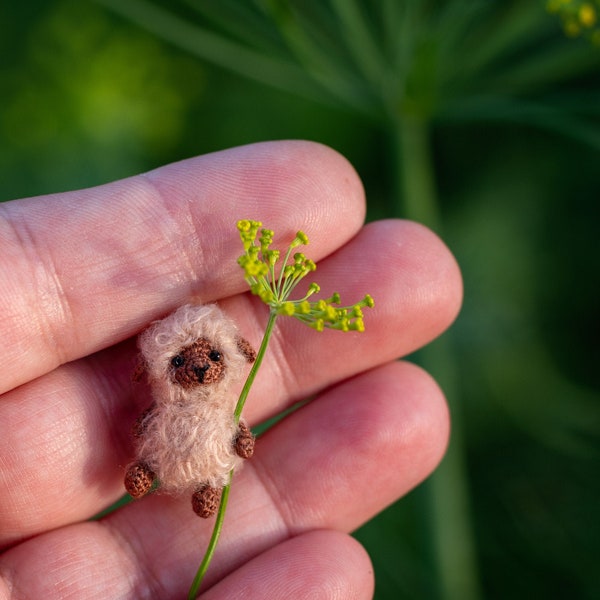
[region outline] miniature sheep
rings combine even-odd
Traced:
[[[171,494],[191,493],[193,512],[206,519],[217,511],[222,489],[229,482],[229,473],[254,453],[254,437],[244,421],[236,422],[234,416],[236,398],[229,388],[241,378],[244,364],[255,360],[256,354],[248,342],[239,335],[233,322],[215,305],[198,306],[186,305],[160,321],[155,322],[140,336],[139,347],[141,352],[140,373],[145,372],[152,390],[153,404],[137,419],[132,432],[136,448],[136,460],[127,467],[124,486],[132,497],[139,498],[150,490],[155,480],[159,480],[161,490]]]

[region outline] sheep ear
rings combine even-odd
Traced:
[[[255,361],[256,357],[256,353],[250,344],[246,339],[241,337],[237,337],[236,341],[238,348],[245,358],[246,358],[247,362],[251,363]]]

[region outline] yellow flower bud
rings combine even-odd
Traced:
[[[310,314],[311,310],[311,303],[306,300],[297,305],[296,309],[296,313],[305,315]]]
[[[309,296],[320,291],[320,287],[319,285],[315,283],[311,283],[309,286],[309,287],[307,295]]]
[[[375,304],[374,300],[371,295],[367,294],[366,294],[363,300],[364,306],[371,308],[373,308]]]
[[[290,316],[294,315],[295,311],[295,306],[293,302],[284,302],[279,308],[277,312],[282,315],[289,316]]]
[[[291,243],[289,247],[294,248],[300,245],[307,245],[309,242],[307,235],[303,232],[302,231],[298,231],[293,241]]]

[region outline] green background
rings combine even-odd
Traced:
[[[431,479],[355,533],[368,549],[375,566],[378,599],[419,598],[600,598],[599,456],[599,261],[598,191],[600,187],[600,49],[584,37],[566,38],[559,19],[536,1],[313,0],[297,1],[185,1],[176,2],[51,0],[0,4],[0,200],[90,186],[134,174],[181,158],[266,139],[303,138],[328,144],[349,158],[365,182],[370,220],[397,215],[423,221],[441,234],[459,260],[465,279],[465,308],[450,332],[413,357],[437,376],[450,400],[454,430],[449,455]]]

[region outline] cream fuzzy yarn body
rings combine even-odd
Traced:
[[[203,483],[215,488],[222,488],[228,481],[230,471],[240,465],[243,459],[235,453],[234,442],[238,427],[233,415],[237,398],[230,387],[241,379],[247,360],[240,347],[238,330],[216,305],[200,306],[185,305],[164,319],[153,324],[141,335],[139,344],[144,365],[152,390],[154,404],[138,423],[137,427],[140,433],[136,438],[136,458],[147,465],[158,478],[162,490],[173,493],[192,491]],[[207,340],[212,348],[219,353],[223,366],[219,381],[181,385],[174,379],[173,359],[183,349],[192,345],[200,339]]]

